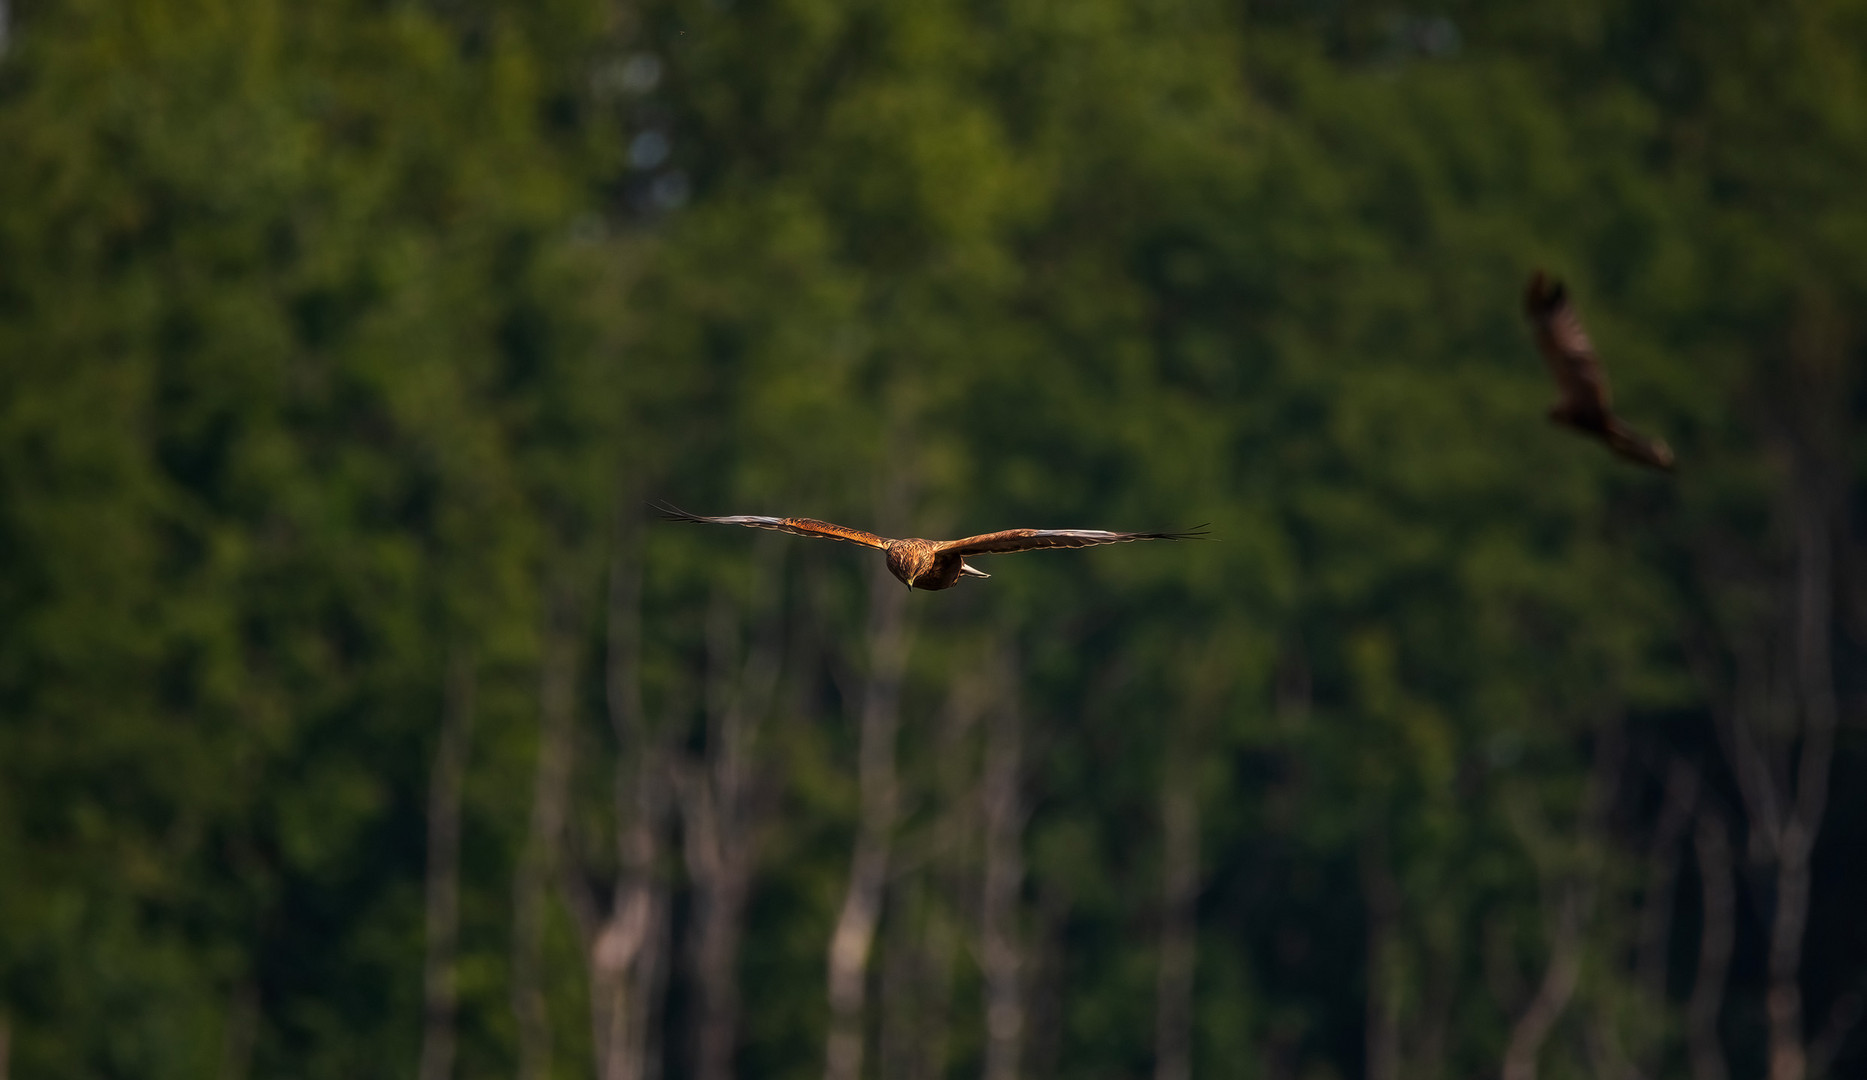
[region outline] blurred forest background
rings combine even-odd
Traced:
[[[1319,0],[541,0],[16,0],[0,9],[0,1071],[19,1077],[721,1077],[1806,1078],[1867,1075],[1867,534],[1867,179],[1867,5],[1857,0],[1342,3]],[[1211,521],[1217,540],[987,559],[992,581],[910,596],[867,551],[788,536],[651,523],[642,503],[659,496],[698,512],[813,515],[893,535],[954,536],[1017,525],[1161,530]],[[1519,313],[1521,282],[1536,265],[1569,279],[1627,418],[1678,449],[1676,478],[1630,468],[1543,420],[1554,394]]]

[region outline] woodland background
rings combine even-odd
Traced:
[[[1858,0],[1392,4],[1306,0],[639,0],[11,0],[0,12],[0,1071],[21,1077],[949,1077],[1835,1077],[1867,1075],[1867,656],[1867,5]],[[698,512],[813,515],[894,535],[953,536],[1017,525],[1163,529],[1210,521],[1217,540],[987,559],[992,581],[909,596],[869,552],[795,537],[652,522],[651,497]],[[1518,311],[1533,266],[1569,279],[1627,417],[1678,449],[1676,478],[1630,468],[1543,420],[1554,395]]]

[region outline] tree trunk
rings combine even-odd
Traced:
[[[526,845],[515,875],[512,996],[519,1037],[519,1080],[545,1080],[550,1071],[551,1053],[550,1028],[542,978],[542,937],[548,884],[558,866],[568,792],[576,668],[576,645],[568,597],[559,592],[551,598],[542,645],[539,736],[532,808]]]
[[[1182,751],[1170,747],[1162,772],[1161,807],[1162,841],[1162,913],[1157,980],[1156,1053],[1155,1080],[1189,1080],[1191,1074],[1192,1008],[1195,960],[1196,902],[1198,887],[1198,811],[1194,783]]]
[[[1809,1042],[1808,1059],[1810,1075],[1817,1077],[1831,1077],[1833,1064],[1867,1009],[1867,1003],[1858,989],[1842,994],[1834,1003],[1821,1032]]]
[[[1680,843],[1696,812],[1700,780],[1698,770],[1685,760],[1675,759],[1668,771],[1662,808],[1646,860],[1648,873],[1640,910],[1636,970],[1652,1008],[1662,1007],[1666,1000],[1666,977],[1672,914],[1675,906]]]
[[[1418,1025],[1416,1056],[1419,1076],[1434,1077],[1444,1074],[1447,1040],[1458,985],[1457,962],[1457,949],[1447,946],[1439,952],[1427,981],[1424,1013]],[[1396,1078],[1399,1072],[1399,1060],[1396,1060]]]
[[[871,581],[871,599],[866,639],[870,644],[870,660],[861,698],[858,775],[860,814],[846,893],[827,952],[828,998],[831,1015],[826,1050],[825,1080],[859,1080],[862,1067],[867,966],[885,886],[898,800],[895,755],[902,679],[908,647],[905,593],[880,562]]]
[[[1367,996],[1365,1018],[1365,1080],[1398,1080],[1400,1055],[1399,1002],[1395,999],[1390,978],[1396,924],[1400,906],[1399,891],[1387,862],[1384,844],[1372,840],[1364,847],[1362,872],[1367,910]]]
[[[1793,810],[1777,843],[1776,902],[1769,950],[1769,986],[1766,999],[1770,1037],[1769,1080],[1803,1080],[1807,1070],[1799,974],[1810,892],[1810,855],[1825,811],[1837,716],[1830,645],[1833,578],[1827,521],[1818,497],[1806,490],[1798,501],[1797,625],[1795,675],[1803,722],[1802,752],[1794,783]]]
[[[622,805],[618,807],[621,861],[606,917],[598,918],[589,899],[579,917],[590,974],[594,1056],[599,1080],[640,1080],[645,1075],[647,1048],[639,1019],[640,1009],[637,968],[650,949],[666,899],[664,886],[653,876],[663,803],[660,756],[650,748],[642,751],[636,782],[625,786],[626,769],[618,762],[618,803],[624,803],[629,792],[636,794],[637,809],[625,819]],[[583,889],[581,880],[568,882],[566,889]]]
[[[737,959],[754,860],[751,751],[759,719],[769,710],[781,667],[782,642],[776,617],[768,619],[741,664],[738,658],[739,616],[723,595],[716,600],[710,617],[706,697],[709,726],[705,761],[683,772],[680,788],[687,862],[695,893],[695,933],[692,957],[698,1000],[695,1028],[696,1076],[701,1080],[725,1080],[732,1075],[737,1040],[740,1000]]]
[[[1799,963],[1806,933],[1810,887],[1810,856],[1825,813],[1837,718],[1831,645],[1834,576],[1828,511],[1813,479],[1802,479],[1789,505],[1796,533],[1793,623],[1781,649],[1773,649],[1767,627],[1734,636],[1732,674],[1726,687],[1715,663],[1701,656],[1700,668],[1711,691],[1720,744],[1748,813],[1751,858],[1774,868],[1774,904],[1770,919],[1765,1004],[1768,1033],[1769,1080],[1803,1080],[1808,1071]],[[1800,754],[1793,770],[1788,760],[1799,741]],[[1706,576],[1724,576],[1715,563]]]
[[[625,1073],[623,1080],[661,1080],[663,1060],[661,1040],[672,931],[671,905],[667,889],[657,883],[652,891],[646,942],[633,974],[629,1014],[629,1045],[633,1056],[625,1060],[634,1071]]]
[[[954,919],[946,904],[954,892],[943,893],[928,877],[940,878],[948,875],[917,874],[895,886],[890,909],[903,914],[891,930],[882,966],[882,1009],[880,1074],[892,1080],[934,1080],[946,1076],[955,954],[961,944]]]
[[[1557,896],[1550,934],[1550,957],[1542,982],[1512,1028],[1501,1072],[1504,1080],[1536,1080],[1538,1053],[1573,996],[1580,976],[1582,935],[1593,905],[1596,887],[1593,851],[1600,841],[1624,756],[1623,734],[1616,720],[1599,733],[1582,800],[1576,840],[1583,856],[1583,866],[1549,888]]]
[[[418,1067],[418,1080],[448,1080],[453,1074],[456,1040],[455,1025],[458,993],[456,966],[459,915],[459,867],[463,785],[473,723],[475,674],[472,660],[463,654],[453,657],[446,678],[439,736],[431,770],[428,815],[428,841],[425,910],[426,936],[423,1039]]]
[[[735,860],[707,882],[698,917],[695,946],[695,973],[700,998],[696,1045],[696,1076],[701,1080],[725,1080],[733,1074],[740,1003],[736,965],[747,893],[747,877],[745,864]]]
[[[1032,958],[1031,977],[1027,980],[1030,1021],[1026,1052],[1029,1074],[1036,1079],[1058,1076],[1058,1064],[1062,1056],[1068,964],[1064,943],[1074,899],[1063,884],[1039,881],[1035,914],[1035,928],[1026,954]]]
[[[895,913],[885,934],[886,946],[881,963],[878,1075],[894,1080],[935,1080],[948,1074],[956,958],[966,939],[965,917],[980,886],[979,847],[991,829],[985,822],[988,798],[975,766],[974,735],[982,720],[1012,684],[989,659],[1004,647],[998,639],[986,638],[970,660],[955,659],[953,676],[930,757],[934,815],[923,836],[925,855],[911,873],[897,865],[885,904]]]
[[[1785,849],[1778,858],[1776,881],[1776,911],[1772,923],[1769,956],[1769,984],[1766,999],[1770,1044],[1769,1080],[1803,1080],[1806,1073],[1806,1059],[1802,1026],[1803,1012],[1799,981],[1799,960],[1806,922],[1809,887],[1808,855],[1794,826],[1785,837]]]
[[[1687,1008],[1687,1042],[1694,1080],[1726,1080],[1728,1071],[1717,1028],[1734,941],[1735,889],[1732,877],[1732,862],[1723,821],[1707,807],[1700,807],[1695,836],[1703,910],[1697,973]]]
[[[1531,1001],[1514,1026],[1507,1047],[1502,1072],[1503,1080],[1535,1080],[1537,1073],[1537,1054],[1574,993],[1580,969],[1581,887],[1572,884],[1563,889],[1550,940],[1550,960],[1543,980]]]
[[[640,674],[641,566],[633,489],[626,488],[619,500],[618,525],[609,574],[605,668],[606,707],[615,743],[613,811],[618,867],[606,920],[585,937],[590,967],[595,1056],[599,1080],[643,1080],[649,1069],[650,1018],[657,1003],[644,997],[658,995],[661,946],[657,936],[665,931],[666,890],[657,873],[667,795],[665,749],[649,730],[641,698]]]
[[[248,977],[236,984],[229,996],[228,1017],[222,1043],[222,1053],[217,1074],[220,1080],[244,1080],[250,1074],[253,1048],[256,1039],[259,1016],[258,989]],[[4,1047],[0,1047],[0,1080],[5,1078]]]
[[[986,1034],[984,1080],[1014,1080],[1020,1074],[1025,1018],[1022,950],[1015,927],[1024,877],[1021,839],[1025,815],[1022,796],[1022,711],[1018,704],[1016,674],[1008,671],[999,689],[1008,706],[987,720],[982,787],[985,859],[981,916],[981,965],[985,982]]]
[[[1676,757],[1668,768],[1661,810],[1646,857],[1647,877],[1638,912],[1635,974],[1650,1009],[1665,1009],[1668,999],[1667,978],[1673,915],[1676,904],[1681,843],[1697,809],[1700,778],[1697,767]],[[1640,1073],[1657,1075],[1666,1044],[1661,1038],[1644,1038],[1636,1050]],[[1603,1015],[1599,1022],[1612,1029],[1616,1017]]]

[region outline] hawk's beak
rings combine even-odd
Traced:
[[[914,586],[915,577],[910,577],[907,582],[907,589],[911,592]]]

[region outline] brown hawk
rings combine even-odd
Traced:
[[[1534,329],[1537,345],[1563,396],[1548,414],[1551,420],[1602,440],[1612,452],[1628,460],[1660,470],[1672,470],[1675,455],[1663,440],[1646,437],[1626,425],[1613,413],[1601,364],[1562,283],[1537,270],[1532,274],[1525,291],[1525,309]]]
[[[966,563],[966,557],[1050,548],[1074,548],[1154,539],[1177,540],[1204,537],[1204,526],[1181,532],[1113,532],[1097,530],[1012,529],[944,542],[915,538],[893,539],[815,519],[754,516],[698,516],[664,503],[655,503],[653,507],[669,520],[746,526],[838,540],[885,551],[888,569],[911,589],[940,590],[954,586],[963,577],[987,578],[991,576]]]

